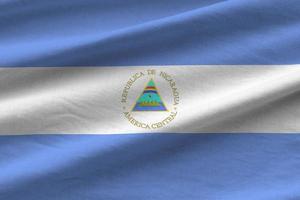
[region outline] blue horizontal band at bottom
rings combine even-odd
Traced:
[[[81,200],[118,199],[127,200],[138,199],[175,200],[190,199],[221,200],[296,199],[300,196],[299,186],[300,182],[300,134],[269,134],[139,134],[117,135],[39,135],[17,136],[0,136],[0,199],[60,200],[64,199]]]

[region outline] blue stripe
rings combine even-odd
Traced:
[[[166,107],[161,103],[160,102],[158,106],[141,106],[139,102],[138,104],[136,104],[133,110],[133,112],[136,111],[167,111]]]
[[[143,94],[144,93],[157,93],[157,91],[155,90],[144,90]]]
[[[102,65],[106,66],[133,65],[181,65],[208,64],[293,64],[300,63],[300,0],[295,0],[284,1],[280,0],[223,1],[219,0],[187,0],[183,1],[177,0],[116,0],[112,1],[104,0],[63,0],[57,1],[33,0],[25,1],[0,1],[0,66],[10,67],[23,66],[93,66]]]
[[[78,200],[87,199],[91,200],[108,199],[117,199],[130,200],[135,199],[180,200],[184,199],[197,200],[201,199],[210,200],[220,199],[225,200],[292,199],[296,199],[299,195],[300,175],[299,171],[300,161],[300,135],[293,134],[143,134],[137,135],[58,135],[0,136],[0,198],[12,200],[26,199],[35,200],[63,200],[67,199]]]

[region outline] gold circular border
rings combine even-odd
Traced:
[[[178,90],[177,85],[173,77],[167,73],[162,70],[159,70],[159,76],[161,76],[165,81],[169,82],[169,85],[171,89],[173,98],[173,110],[171,111],[168,110],[163,112],[170,112],[169,116],[168,116],[164,119],[158,122],[150,123],[146,123],[139,121],[136,119],[131,115],[132,109],[129,111],[127,111],[127,105],[123,105],[128,102],[127,101],[127,97],[132,85],[134,85],[135,81],[142,77],[143,76],[152,76],[152,77],[157,75],[156,71],[158,71],[155,69],[149,69],[145,71],[147,72],[140,71],[131,76],[129,80],[127,81],[126,85],[123,89],[121,102],[123,110],[123,113],[125,117],[132,125],[140,128],[152,130],[165,127],[166,126],[174,120],[178,113],[178,107],[180,100],[180,95]],[[152,112],[156,112],[158,111],[154,111]],[[169,80],[166,79],[168,78]]]

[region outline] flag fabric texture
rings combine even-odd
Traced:
[[[97,200],[101,199],[110,200],[183,200],[295,200],[300,199],[300,0],[184,0],[63,0],[57,1],[35,0],[0,0],[0,199],[11,200]]]

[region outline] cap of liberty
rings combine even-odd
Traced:
[[[142,94],[140,96],[136,102],[134,107],[133,107],[132,111],[167,111],[167,110],[159,94],[155,85],[154,81],[151,79],[148,83]]]

